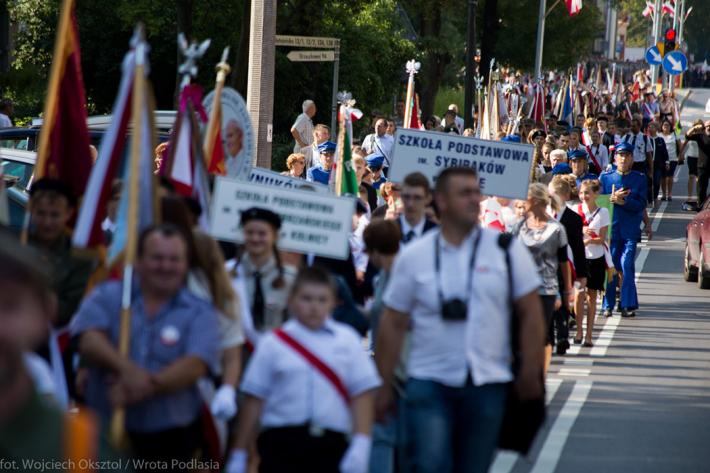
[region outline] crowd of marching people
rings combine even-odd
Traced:
[[[231,472],[329,472],[358,473],[487,471],[497,448],[510,446],[511,400],[544,402],[544,379],[553,355],[565,355],[572,344],[592,348],[597,317],[636,317],[641,306],[636,292],[634,258],[642,230],[652,237],[648,214],[662,201],[672,201],[676,167],[687,163],[690,176],[686,210],[694,209],[707,193],[707,165],[698,159],[710,151],[710,124],[695,124],[685,136],[679,135],[679,106],[667,90],[658,99],[644,72],[605,91],[599,84],[600,72],[580,73],[574,87],[558,75],[539,85],[513,73],[504,73],[501,100],[505,112],[483,138],[533,145],[534,155],[527,200],[482,195],[476,171],[457,166],[443,170],[433,186],[424,174],[413,172],[397,183],[388,179],[398,118],[376,117],[371,132],[351,147],[359,194],[345,261],[284,251],[279,246],[282,217],[267,208],[252,207],[238,216],[245,240],[240,246],[217,241],[199,228],[200,203],[179,195],[168,180],[162,179],[159,194],[162,221],[140,233],[130,308],[130,342],[123,357],[118,343],[126,291],[119,279],[97,271],[96,255],[74,253],[67,229],[77,213],[78,197],[63,181],[43,177],[30,189],[30,224],[25,245],[8,232],[0,233],[0,440],[5,458],[59,461],[81,454],[108,461],[122,454],[140,460],[113,469],[221,470]],[[313,123],[315,103],[306,100],[291,130],[295,143],[284,175],[330,186],[336,148],[327,125]],[[481,130],[465,129],[454,104],[443,115],[420,120],[426,130],[481,137]],[[102,439],[119,412],[124,414],[128,449],[117,454]],[[121,186],[113,186],[102,229],[112,239]],[[577,109],[566,110],[564,94],[576,94]],[[534,414],[511,418],[519,430]]]

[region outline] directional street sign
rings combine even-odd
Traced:
[[[288,59],[293,62],[331,62],[335,60],[335,55],[334,51],[311,51],[296,50],[290,51],[287,55]]]
[[[659,65],[663,63],[663,58],[657,46],[653,46],[648,48],[645,54],[645,58],[647,63],[651,65]]]
[[[276,35],[275,40],[275,45],[279,46],[303,47],[329,49],[334,49],[339,42],[338,38],[320,37],[290,36],[291,35]]]
[[[663,62],[663,67],[667,73],[673,75],[677,75],[682,73],[687,70],[688,65],[688,61],[686,56],[681,51],[677,50],[676,51],[672,51],[665,55]]]

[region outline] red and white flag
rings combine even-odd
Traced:
[[[570,16],[573,16],[577,14],[581,11],[583,5],[582,4],[582,0],[566,0],[566,5]]]
[[[182,89],[180,101],[180,109],[170,141],[167,165],[163,165],[162,172],[174,186],[178,193],[187,197],[194,197],[200,204],[202,208],[199,224],[204,230],[208,229],[209,190],[207,179],[207,173],[202,155],[203,151],[203,142],[201,138],[197,117],[204,123],[208,122],[206,113],[202,105],[202,92],[198,85],[190,84]]]
[[[672,2],[664,2],[662,6],[662,14],[667,14],[674,18],[675,15],[675,11],[674,6],[670,3]]]
[[[645,9],[641,12],[644,17],[650,17],[654,15],[655,13],[655,4],[652,2],[648,1],[647,0]]]
[[[529,118],[535,121],[535,123],[544,123],[545,107],[545,103],[544,88],[539,84],[534,85],[533,100],[528,117]]]
[[[117,97],[113,107],[111,123],[102,139],[97,160],[91,171],[85,193],[85,197],[80,209],[76,226],[73,236],[73,246],[80,248],[92,248],[104,243],[103,232],[101,225],[106,215],[106,207],[109,199],[113,181],[118,178],[127,141],[126,137],[132,112],[132,95],[135,71],[135,50],[133,49],[125,56],[122,67],[122,76]]]

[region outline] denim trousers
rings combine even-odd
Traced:
[[[392,413],[382,422],[376,422],[373,427],[372,444],[369,473],[396,473],[408,471],[406,467],[405,442],[405,418],[404,414],[405,404],[403,398],[398,398],[396,402],[396,411]]]
[[[505,409],[508,385],[501,383],[474,386],[469,378],[464,387],[452,387],[433,381],[409,378],[406,388],[406,410],[404,414],[407,433],[407,445],[408,471],[412,473],[486,473],[494,457]]]

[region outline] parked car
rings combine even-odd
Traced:
[[[686,234],[686,243],[684,267],[684,280],[692,282],[697,281],[699,287],[703,289],[710,289],[710,196],[702,205],[699,211],[693,220],[687,225]]]

